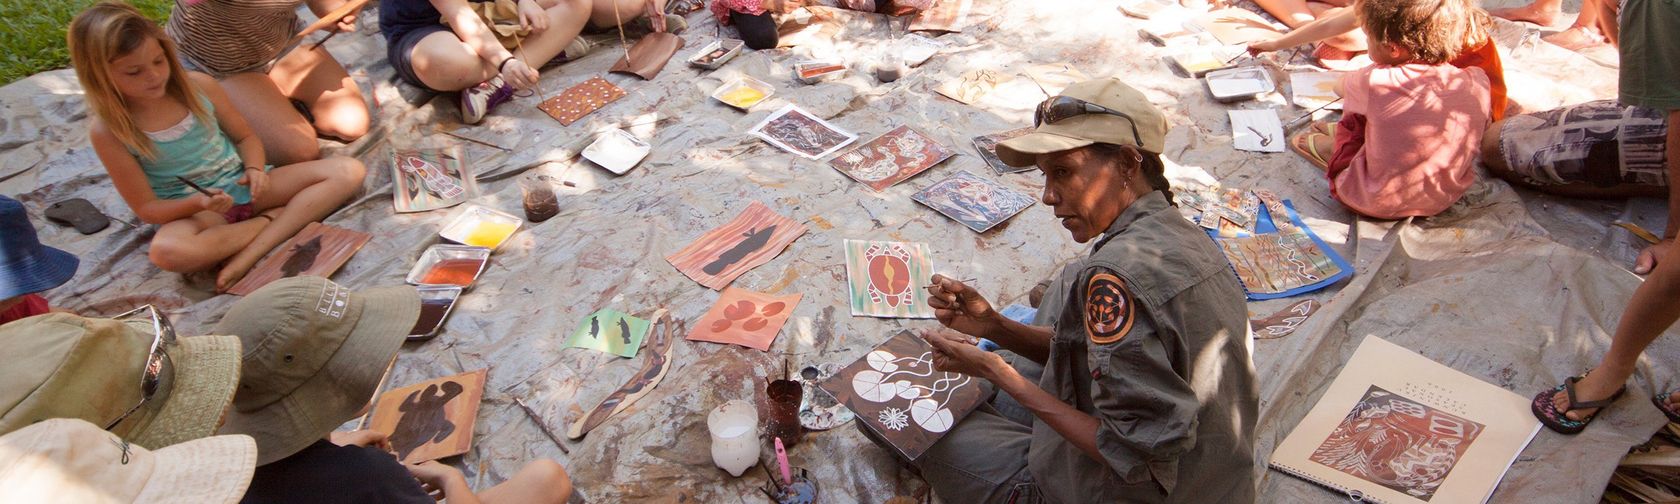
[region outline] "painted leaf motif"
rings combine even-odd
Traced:
[[[765,305],[761,312],[763,316],[768,317],[774,316],[784,310],[787,305],[783,302],[777,301],[779,302],[773,302]]]
[[[732,325],[732,321],[728,319],[721,319],[714,321],[710,327],[711,331],[715,333],[720,333],[729,329]]]
[[[764,318],[753,318],[743,323],[742,328],[747,331],[754,332],[764,329],[768,324],[768,320]]]
[[[727,319],[734,320],[740,320],[752,316],[756,308],[754,304],[749,301],[743,300],[724,308],[724,314]]]

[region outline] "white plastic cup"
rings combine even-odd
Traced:
[[[760,450],[758,432],[758,413],[753,404],[742,400],[732,400],[712,410],[708,417],[707,424],[712,439],[711,452],[715,464],[737,478],[758,462]]]

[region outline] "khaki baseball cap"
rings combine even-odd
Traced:
[[[1108,113],[1088,113],[1068,118],[1053,124],[1041,124],[1031,133],[999,143],[996,147],[998,158],[1010,166],[1021,167],[1034,165],[1038,154],[1046,154],[1080,148],[1096,143],[1104,143],[1131,146],[1158,155],[1164,150],[1164,139],[1168,129],[1165,117],[1142,93],[1116,78],[1111,77],[1076,83],[1068,86],[1058,95],[1078,99],[1126,114],[1131,120]]]
[[[118,418],[142,400],[141,378],[154,337],[149,319],[118,320],[87,318],[65,313],[52,313],[0,325],[0,372],[0,435],[49,418],[77,418],[102,426]],[[151,399],[113,428],[112,432],[142,446],[165,447],[189,440],[211,436],[231,400],[239,377],[240,340],[231,336],[178,337],[175,345],[167,345],[158,388]]]
[[[153,451],[131,443],[84,420],[59,418],[42,421],[0,437],[0,502],[68,502],[93,504],[203,503],[238,503],[250,485],[255,465],[256,447],[248,436],[215,436],[188,441]]]
[[[421,301],[414,286],[369,289],[358,294],[320,277],[301,276],[278,280],[263,287],[235,303],[211,332],[235,335],[243,342],[242,379],[221,434],[247,434],[256,440],[259,466],[283,459],[314,443],[354,416],[366,405],[376,390],[388,365],[418,318]]]

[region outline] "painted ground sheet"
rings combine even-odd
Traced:
[[[967,171],[960,171],[912,195],[914,200],[935,210],[979,233],[985,232],[1033,205],[1036,200],[1032,196],[1007,188],[996,182],[973,174]]]
[[[477,196],[478,192],[475,179],[466,165],[458,146],[442,149],[432,149],[394,152],[392,160],[393,204],[396,211],[401,213],[426,211],[453,206]]]
[[[710,289],[721,290],[747,271],[773,259],[807,230],[806,226],[778,214],[763,204],[755,201],[732,221],[701,236],[682,249],[665,258],[669,263],[684,274]]]
[[[922,243],[852,240],[848,239],[844,242],[850,301],[853,316],[862,316],[901,318],[933,318],[933,309],[928,304],[928,292],[923,287],[933,273],[928,246]]]
[[[649,321],[612,309],[601,309],[587,317],[567,341],[566,346],[574,348],[586,348],[627,358],[634,357],[641,345],[651,325]]]
[[[480,370],[434,379],[390,390],[381,395],[375,406],[368,425],[370,430],[387,434],[398,458],[404,462],[415,463],[463,454],[470,450],[473,438],[473,429],[482,397],[488,369]]]
[[[830,378],[820,383],[819,387],[855,413],[858,418],[906,457],[915,459],[942,437],[949,429],[975,409],[983,399],[979,380],[966,375],[934,371],[931,346],[916,336],[905,330],[892,337]]]
[[[723,291],[718,301],[693,327],[686,338],[693,340],[740,345],[766,352],[803,296],[799,293],[784,296],[778,296],[736,288],[728,288]]]
[[[878,192],[920,173],[952,156],[954,152],[934,140],[908,126],[900,126],[882,135],[843,153],[831,160],[830,165],[844,174]]]

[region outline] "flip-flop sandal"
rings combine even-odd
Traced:
[[[1577,382],[1585,377],[1585,374],[1566,378],[1563,384],[1537,394],[1531,404],[1531,411],[1546,427],[1561,434],[1570,435],[1578,434],[1598,416],[1598,411],[1581,420],[1574,420],[1567,417],[1567,412],[1588,409],[1602,409],[1611,405],[1625,393],[1626,387],[1620,387],[1610,398],[1583,402],[1576,399],[1574,387]],[[1560,411],[1553,404],[1553,398],[1558,391],[1565,391],[1570,407]]]
[[[1656,407],[1668,418],[1670,422],[1676,423],[1680,423],[1680,412],[1669,405],[1667,400],[1674,392],[1671,391],[1653,396],[1652,400]]]
[[[80,198],[75,198],[51,204],[44,213],[47,220],[60,225],[74,228],[81,234],[88,235],[98,232],[109,226],[110,218],[104,214],[88,201]]]
[[[1313,139],[1318,136],[1330,137],[1322,132],[1308,130],[1290,138],[1290,148],[1322,171],[1328,170],[1328,166],[1329,162],[1325,156],[1317,152],[1313,145]]]

